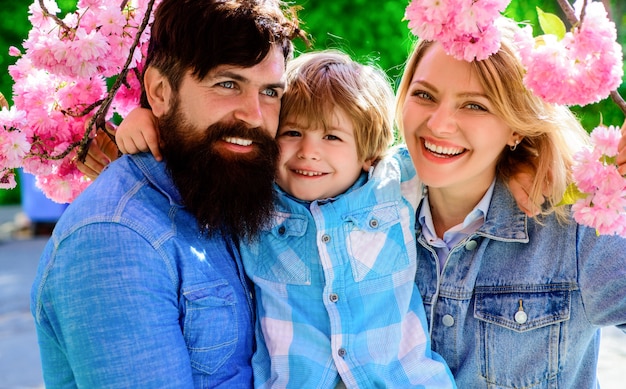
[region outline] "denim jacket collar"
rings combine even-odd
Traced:
[[[497,240],[505,241],[528,242],[528,218],[526,214],[520,210],[517,204],[505,183],[501,179],[497,179],[494,190],[492,199],[483,225],[477,232],[478,234]]]

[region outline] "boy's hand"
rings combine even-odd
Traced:
[[[91,140],[86,157],[84,162],[77,160],[76,163],[78,169],[92,180],[95,179],[110,162],[118,158],[119,154],[119,151],[116,145],[112,140],[109,135],[114,133],[115,129],[108,123],[106,123],[106,129],[109,134],[108,134],[103,131],[97,131],[96,136]]]
[[[546,180],[543,187],[544,195],[540,194],[538,198],[532,199],[529,196],[530,191],[535,173],[534,169],[530,166],[525,165],[523,166],[518,166],[517,171],[514,175],[510,177],[508,184],[511,192],[516,201],[519,208],[530,217],[538,215],[545,200],[545,196],[549,193]]]
[[[624,176],[626,175],[626,119],[621,129],[622,135],[618,148],[619,152],[616,161],[618,165],[619,172]]]
[[[151,152],[154,157],[157,161],[161,161],[162,157],[160,153],[159,146],[160,142],[159,137],[157,120],[149,109],[141,108],[134,108],[120,124],[116,132],[116,142],[121,152],[128,154],[135,154],[141,152]]]

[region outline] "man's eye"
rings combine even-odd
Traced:
[[[272,89],[265,89],[262,93],[270,97],[278,97],[279,95],[279,94],[276,90]]]
[[[235,87],[235,83],[232,81],[223,81],[225,82],[220,82],[219,85],[225,88],[232,89]]]

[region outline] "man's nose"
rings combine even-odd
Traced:
[[[246,123],[251,127],[262,127],[263,123],[263,115],[261,107],[260,95],[257,93],[250,93],[242,96],[241,103],[234,113],[235,119],[239,120]]]

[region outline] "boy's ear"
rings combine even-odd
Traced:
[[[364,172],[368,172],[371,167],[373,166],[376,161],[374,158],[372,158],[368,160],[365,160],[362,167]]]
[[[170,85],[167,79],[162,75],[160,71],[153,67],[148,67],[145,72],[144,77],[144,85],[147,98],[153,113],[156,117],[160,117],[169,111],[170,101],[172,94]]]

